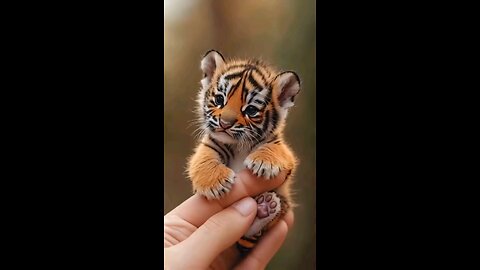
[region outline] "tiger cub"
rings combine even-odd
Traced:
[[[207,52],[201,61],[201,68],[204,74],[197,100],[201,136],[201,140],[188,162],[187,173],[192,182],[193,190],[209,199],[219,199],[228,193],[235,181],[235,173],[247,167],[254,174],[267,181],[276,176],[283,170],[287,171],[287,178],[282,186],[272,191],[261,194],[255,197],[258,204],[257,216],[249,230],[237,243],[240,250],[245,252],[253,247],[260,236],[280,219],[293,204],[290,191],[291,177],[297,165],[298,161],[291,149],[287,146],[283,138],[283,132],[288,111],[294,104],[294,99],[300,90],[300,80],[296,73],[289,71],[277,73],[273,68],[258,60],[226,60],[218,51],[212,50]]]

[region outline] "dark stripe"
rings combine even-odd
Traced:
[[[221,93],[226,93],[226,87],[222,85],[220,85],[219,84],[218,89]]]
[[[227,187],[223,185],[221,181],[217,182],[222,186],[222,190],[226,190],[227,188]]]
[[[216,126],[216,123],[211,120],[209,120],[209,123],[214,126]]]
[[[259,89],[263,89],[263,87],[259,85],[259,83],[255,80],[251,74],[250,72],[250,76],[248,78],[249,82],[256,88]]]
[[[252,124],[254,125],[250,125],[254,128],[255,132],[254,137],[255,138],[258,140],[259,140],[263,137],[262,133],[262,129],[256,126],[256,124]]]
[[[208,144],[202,142],[202,144],[212,149],[216,152],[218,153],[221,158],[223,163],[225,164],[226,159],[223,154],[214,147]]]
[[[246,64],[248,65],[240,65],[232,66],[232,68],[237,67],[243,67],[247,69],[252,69],[250,70],[256,71],[261,78],[265,86],[267,83],[267,82],[265,74],[256,66],[251,64]]]
[[[262,129],[260,128],[256,125],[251,125],[254,127],[257,134],[261,134],[262,133]]]
[[[274,134],[272,138],[268,141],[265,143],[270,143],[278,139],[278,138],[277,134]]]
[[[260,105],[263,105],[262,109],[270,103],[271,99],[271,90],[268,90],[267,94],[264,98],[264,100],[260,99],[257,99],[252,102]],[[250,98],[248,102],[249,104],[253,97],[254,97],[261,92],[254,92]]]
[[[246,89],[246,84],[247,78],[249,75],[249,70],[247,70],[245,76],[244,80],[243,78],[242,92],[242,96],[241,100],[243,104],[244,103],[246,98],[246,96],[248,92],[247,87]]]
[[[259,109],[262,110],[268,103],[267,102],[259,100],[255,100],[254,103],[261,105],[263,106]]]
[[[258,239],[251,238],[243,236],[242,238],[241,236],[241,239],[249,242],[254,244],[258,242]]]
[[[204,112],[208,115],[212,115],[214,110],[213,109],[209,109]]]
[[[276,127],[278,120],[278,113],[275,108],[276,107],[272,106],[272,121],[271,119],[272,125],[272,133],[276,128]]]
[[[252,77],[252,70],[249,71],[251,72],[247,75],[248,77],[248,81],[253,85],[253,89],[252,90],[258,89],[262,89],[262,87],[258,85],[257,81]],[[244,104],[247,99],[248,93],[249,92],[247,88],[245,86],[245,81],[243,84],[243,92],[242,101]],[[252,97],[250,97],[250,100],[252,100]]]
[[[254,66],[250,64],[236,64],[238,65],[234,65],[227,67],[229,69],[242,68],[251,70],[256,72],[260,77],[262,81],[265,86],[267,85],[267,81],[264,74],[261,70]],[[226,80],[230,80],[241,76],[247,70],[241,70],[243,71],[227,75],[223,78]],[[259,84],[252,76],[252,71],[250,74],[251,80],[249,77],[250,82],[256,86],[262,89],[265,88]]]
[[[240,77],[243,75],[244,71],[241,71],[241,72],[230,74],[225,76],[224,79],[226,80],[230,80],[235,78]]]
[[[226,144],[225,146],[230,153],[233,158],[234,156],[234,152],[230,145]]]
[[[215,140],[210,136],[209,137],[209,138],[216,146],[220,148],[227,158],[226,163],[228,164],[231,157],[230,156],[226,150],[224,150],[222,146]]]
[[[231,69],[239,68],[242,67],[240,68],[245,68],[249,66],[248,64],[237,64],[229,66],[226,68],[230,70]]]
[[[259,91],[255,91],[255,90],[250,93],[252,93],[248,101],[246,102],[249,103],[250,103],[253,98],[259,93],[261,92],[261,90]]]
[[[255,68],[253,70],[257,72],[260,76],[264,85],[268,84],[267,83],[267,80],[266,80],[264,75],[259,69]]]
[[[264,132],[262,133],[265,133],[267,129],[270,122],[270,111],[267,110],[265,116],[265,120],[262,131]]]
[[[231,97],[235,92],[238,88],[242,81],[243,80],[239,80],[236,85],[235,85],[230,89],[232,89],[228,94],[227,101],[226,101],[228,104],[228,99],[232,98]]]

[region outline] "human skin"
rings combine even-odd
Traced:
[[[247,170],[243,170],[236,175],[236,181],[228,195],[218,200],[208,200],[203,196],[195,194],[164,216],[164,269],[264,269],[284,242],[289,229],[293,224],[294,217],[291,211],[263,236],[251,252],[242,259],[235,245],[238,240],[244,235],[255,218],[257,211],[257,203],[250,196],[255,196],[278,187],[282,184],[286,176],[286,172],[282,172],[276,177],[270,180],[256,177]]]

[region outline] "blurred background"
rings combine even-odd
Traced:
[[[165,214],[191,195],[191,185],[184,172],[187,158],[192,153],[195,143],[193,133],[197,126],[188,125],[195,116],[193,111],[202,73],[200,69],[200,61],[206,51],[213,49],[220,51],[225,57],[250,57],[262,59],[281,70],[293,70],[301,77],[302,88],[295,105],[290,111],[285,134],[287,141],[301,160],[295,179],[296,202],[300,205],[295,209],[295,225],[281,249],[266,269],[292,269],[300,267],[304,269],[315,269],[316,261],[316,233],[315,229],[316,217],[315,207],[316,177],[316,103],[316,61],[316,17],[314,0],[279,0],[263,1],[253,0],[231,1],[199,0],[164,0],[164,118],[164,208]]]

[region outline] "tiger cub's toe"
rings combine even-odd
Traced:
[[[281,167],[271,162],[263,160],[256,158],[247,158],[244,163],[245,166],[252,171],[253,174],[259,177],[262,177],[266,179],[271,179],[275,177],[280,173]]]

